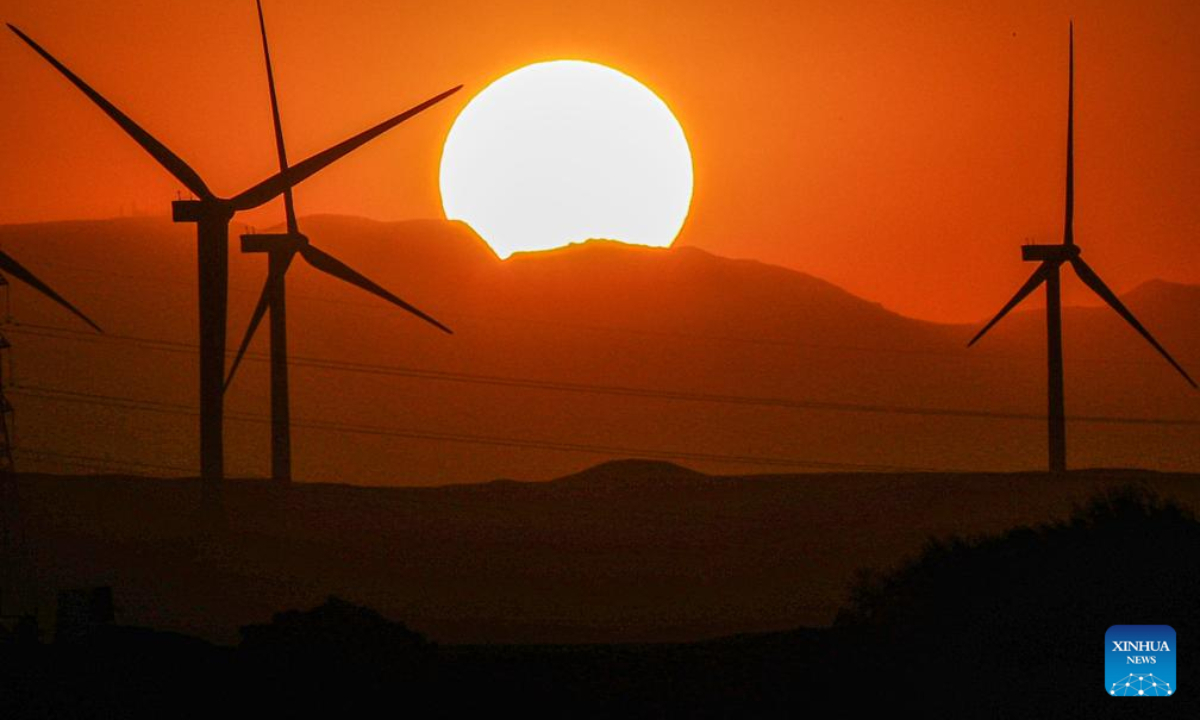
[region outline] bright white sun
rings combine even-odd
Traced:
[[[464,221],[475,229],[502,258],[520,251],[545,250],[596,237],[664,248],[672,243],[688,214],[693,186],[692,158],[682,128],[665,103],[639,81],[601,64],[562,60],[529,65],[498,79],[473,98],[458,116],[445,142],[440,169],[440,186],[446,218]]]

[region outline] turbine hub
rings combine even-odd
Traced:
[[[1067,262],[1080,255],[1081,251],[1078,245],[1055,244],[1051,245],[1027,245],[1022,247],[1022,257],[1025,262],[1053,262],[1060,263]]]

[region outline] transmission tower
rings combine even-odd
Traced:
[[[5,392],[10,380],[9,373],[5,373],[6,366],[11,368],[10,344],[6,336],[0,331],[0,603],[5,599],[3,595],[6,591],[11,592],[16,570],[16,557],[20,551],[22,533],[20,527],[18,491],[13,456],[14,409]],[[11,321],[11,312],[8,281],[0,275],[0,290],[3,294],[4,325]],[[0,614],[5,609],[0,605]]]

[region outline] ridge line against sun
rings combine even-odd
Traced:
[[[448,133],[441,156],[439,183],[446,218],[466,222],[504,259],[516,252],[548,250],[595,238],[656,247],[669,247],[680,231],[689,212],[693,187],[692,157],[684,131],[666,103],[640,81],[602,64],[579,60],[555,60],[528,65],[494,80],[466,104]]]

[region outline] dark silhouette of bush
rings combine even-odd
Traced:
[[[241,627],[242,640],[237,652],[246,678],[257,678],[265,690],[280,692],[278,703],[267,702],[272,709],[312,710],[316,707],[329,710],[368,707],[383,694],[391,694],[400,689],[412,690],[430,679],[436,655],[434,645],[402,623],[389,620],[374,610],[331,596],[323,604],[307,611],[291,610],[274,614],[271,623]]]
[[[864,647],[874,648],[875,670],[897,689],[937,686],[966,699],[1037,704],[1047,698],[1015,697],[1017,687],[1076,698],[1101,696],[1104,633],[1113,624],[1169,624],[1183,637],[1195,637],[1200,624],[1200,575],[1193,571],[1200,562],[1200,523],[1190,511],[1140,486],[1125,486],[1093,497],[1064,521],[1014,528],[998,535],[929,541],[923,551],[904,566],[887,573],[862,572],[852,586],[849,605],[838,615],[834,628],[860,638]]]
[[[330,596],[323,604],[309,611],[292,610],[276,613],[269,624],[249,625],[241,628],[241,650],[253,654],[280,654],[293,657],[317,654],[339,664],[378,660],[383,657],[394,656],[411,657],[414,652],[421,653],[429,649],[429,644],[421,634],[407,628],[403,623],[390,621],[373,609],[353,604],[335,596]]]

